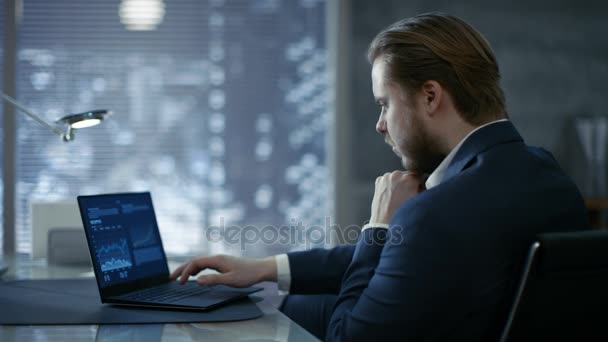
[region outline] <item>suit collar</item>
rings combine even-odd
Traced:
[[[519,141],[524,141],[513,125],[510,121],[501,121],[482,127],[471,134],[464,140],[446,170],[441,182],[445,182],[463,170],[469,162],[479,154],[497,145],[510,142]]]
[[[500,122],[507,121],[507,119],[500,119],[480,126],[470,131],[449,153],[434,171],[430,174],[425,183],[426,188],[430,189],[440,184],[443,180],[446,172],[449,166],[462,145],[469,137],[477,131],[489,125],[495,124]]]

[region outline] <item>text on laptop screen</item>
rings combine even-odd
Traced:
[[[168,273],[167,263],[159,234],[154,211],[149,193],[121,194],[84,197],[79,198],[86,233],[89,238],[92,258],[98,274],[101,287],[113,285]]]

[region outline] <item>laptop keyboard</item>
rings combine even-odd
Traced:
[[[181,285],[177,282],[170,283],[134,292],[120,296],[121,299],[136,301],[146,301],[164,303],[171,303],[187,297],[198,295],[208,292],[214,288],[211,286],[201,286],[195,283],[189,282],[183,285]]]

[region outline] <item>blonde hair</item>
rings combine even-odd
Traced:
[[[448,91],[458,111],[465,121],[475,126],[493,119],[507,117],[504,95],[499,83],[500,74],[497,62],[491,47],[484,37],[470,25],[456,17],[440,13],[427,13],[396,22],[378,34],[371,43],[368,52],[368,58],[371,64],[378,58],[382,58],[387,64],[390,78],[415,95],[426,81],[435,80]]]

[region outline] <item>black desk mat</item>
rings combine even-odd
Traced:
[[[209,311],[200,312],[196,311],[156,309],[148,308],[137,308],[109,305],[101,303],[95,279],[60,279],[24,280],[5,282],[0,282],[0,324],[9,325],[62,325],[85,324],[134,324],[167,323],[218,322],[245,320],[260,317],[262,313],[255,303],[250,299],[246,298]]]

